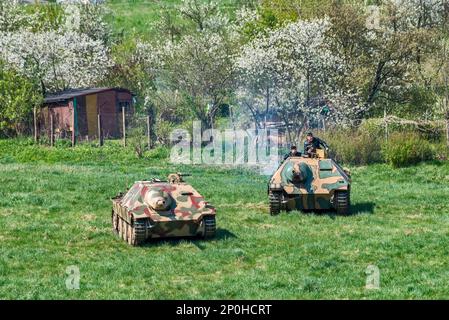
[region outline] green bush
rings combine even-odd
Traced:
[[[68,144],[58,139],[55,147],[50,147],[47,145],[34,144],[33,139],[17,139],[0,139],[0,163],[8,163],[12,162],[25,163],[35,162],[50,163],[69,163],[76,164],[80,163],[85,164],[101,162],[106,165],[110,163],[119,164],[141,164],[148,165],[153,163],[157,163],[164,159],[168,159],[169,153],[168,148],[162,147],[147,151],[145,150],[140,158],[136,157],[134,146],[130,145],[123,147],[121,140],[106,140],[104,146],[100,147],[94,143],[90,142],[83,142],[79,143],[73,148]]]
[[[435,147],[416,133],[402,133],[396,132],[391,135],[386,143],[383,144],[382,149],[382,153],[385,161],[395,167],[401,167],[416,164],[422,161],[435,159]]]
[[[0,60],[0,136],[21,135],[25,134],[27,131],[31,117],[33,107],[41,104],[42,98],[38,86],[9,67]]]
[[[170,143],[170,136],[171,132],[177,128],[177,126],[167,121],[161,121],[157,123],[156,128],[156,133],[158,140],[158,142],[162,144],[163,145],[169,145]]]
[[[441,161],[445,161],[449,160],[449,148],[446,141],[443,142],[435,145],[434,144],[435,155],[435,159]]]
[[[170,154],[170,152],[168,148],[167,147],[159,146],[155,148],[145,152],[145,157],[149,159],[154,159],[165,160],[169,158]]]
[[[380,162],[382,161],[381,148],[381,140],[379,137],[360,130],[340,130],[329,132],[319,134],[328,144],[330,147],[330,156],[339,162],[347,164],[358,165],[363,165]]]

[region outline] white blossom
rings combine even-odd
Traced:
[[[20,4],[19,0],[0,0],[0,31],[14,31],[19,29],[25,27],[32,17],[32,14],[27,13],[24,9],[24,6]]]
[[[112,63],[109,58],[107,45],[105,40],[108,36],[108,30],[101,17],[101,10],[100,6],[83,3],[79,1],[73,1],[69,4],[63,4],[72,10],[65,10],[62,17],[73,23],[52,24],[46,22],[45,10],[26,10],[26,7],[15,0],[1,0],[0,23],[0,58],[24,75],[40,82],[46,91],[54,91],[69,88],[90,86],[94,85],[104,77]],[[73,25],[74,20],[80,25]]]
[[[260,19],[260,16],[257,10],[243,6],[236,11],[236,24],[239,26],[243,26],[248,23],[256,21]]]
[[[444,11],[448,9],[444,7],[448,5],[445,0],[390,0],[386,3],[391,5],[395,11],[395,16],[397,19],[397,25],[404,28],[432,27],[441,23],[444,17]]]
[[[320,114],[323,105],[331,104],[333,113],[339,115],[335,120],[342,118],[350,113],[346,109],[361,108],[359,104],[352,103],[348,105],[339,102],[345,100],[339,95],[344,93],[336,87],[336,79],[345,72],[345,66],[342,59],[332,52],[327,45],[326,33],[331,25],[327,18],[309,21],[300,21],[288,24],[271,32],[266,36],[258,36],[251,42],[244,46],[236,62],[236,66],[241,74],[241,85],[238,94],[241,100],[249,106],[253,103],[253,108],[266,113],[270,109],[288,117],[302,115],[307,119],[312,119]],[[351,99],[353,103],[358,99]]]
[[[27,76],[41,80],[47,90],[59,90],[71,87],[83,87],[92,85],[104,76],[111,65],[106,49],[100,41],[92,39],[85,35],[74,32],[62,33],[55,31],[50,31],[35,33],[28,31],[0,33],[0,56],[8,63]]]

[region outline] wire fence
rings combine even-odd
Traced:
[[[157,136],[158,128],[164,123],[156,123],[154,116],[134,113],[130,110],[125,108],[117,108],[115,112],[104,112],[92,114],[88,112],[73,114],[69,108],[58,110],[54,108],[36,108],[32,116],[23,121],[22,135],[34,135],[35,141],[45,145],[54,146],[63,139],[64,143],[74,145],[86,142],[102,146],[107,139],[117,141],[124,146],[132,146],[137,153],[141,153],[160,144],[169,146],[170,142]],[[449,146],[449,120],[429,120],[425,119],[417,120],[412,120],[390,115],[384,115],[384,117],[373,119],[367,119],[382,130],[375,130],[383,135],[385,140],[389,140],[389,136],[398,130],[415,131],[427,137],[442,139],[446,140]],[[296,134],[293,138],[289,134],[286,126],[279,123],[270,123],[266,129],[277,129],[279,136],[278,143],[279,149],[287,149],[293,144],[298,144],[304,135]],[[315,131],[324,130],[315,127]],[[336,129],[329,127],[329,131]]]
[[[74,113],[68,108],[58,110],[57,108],[43,108],[39,110],[34,109],[33,118],[33,133],[35,141],[52,146],[54,146],[58,140],[69,140],[74,147],[77,143],[88,142],[95,142],[100,146],[104,145],[105,140],[121,140],[123,145],[126,146],[130,143],[138,145],[139,149],[149,149],[153,147],[153,125],[151,116],[148,115],[144,116],[134,114],[125,108],[117,112],[105,112],[92,114],[86,113]]]

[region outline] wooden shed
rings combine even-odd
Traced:
[[[59,93],[46,96],[39,117],[39,130],[50,131],[51,125],[53,125],[54,134],[58,137],[62,138],[72,136],[73,132],[77,138],[82,140],[89,139],[94,139],[98,137],[99,129],[100,124],[102,137],[120,137],[122,134],[122,128],[123,110],[126,116],[133,115],[133,94],[129,90],[122,88],[88,88],[86,89],[77,89],[67,90]]]

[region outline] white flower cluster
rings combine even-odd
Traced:
[[[336,81],[345,71],[343,60],[328,48],[326,34],[330,26],[328,19],[317,19],[319,20],[293,22],[271,32],[266,36],[261,36],[244,46],[236,62],[236,66],[241,75],[240,88],[237,95],[247,104],[252,104],[261,109],[269,109],[286,114],[290,113],[303,114],[309,119],[318,116],[321,112],[324,105],[331,105],[334,113],[340,115],[334,119],[342,119],[344,115],[350,114],[347,110],[361,107],[354,95],[347,95],[335,86]],[[351,104],[344,102],[347,100],[351,100]]]
[[[389,0],[388,2],[391,4],[396,12],[396,16],[400,18],[399,25],[403,28],[431,27],[440,23],[444,18],[445,11],[449,5],[446,0]]]
[[[19,0],[0,0],[0,31],[14,31],[20,28],[26,24],[27,20],[32,19],[31,15],[26,16],[23,9],[20,5]]]
[[[260,19],[260,16],[256,9],[249,8],[245,6],[243,6],[236,11],[236,24],[239,26],[243,26],[248,23],[250,23],[256,21]]]
[[[91,86],[103,78],[111,64],[108,54],[108,50],[101,40],[95,39],[89,35],[78,30],[68,30],[63,27],[53,30],[41,30],[35,31],[35,14],[29,14],[14,0],[3,0],[2,3],[7,3],[7,12],[3,11],[0,15],[0,58],[26,76],[42,83],[47,91],[55,91],[70,88]],[[14,22],[17,26],[13,29],[4,27],[5,21]],[[15,23],[20,20],[20,25]]]

